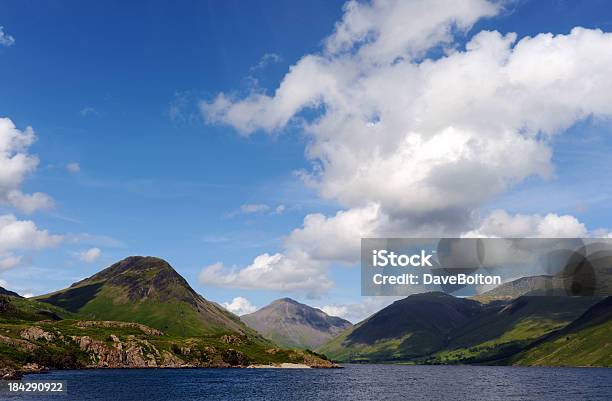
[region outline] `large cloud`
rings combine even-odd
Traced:
[[[243,98],[221,93],[214,100],[201,105],[204,116],[211,123],[226,123],[246,136],[259,130],[275,134],[291,123],[299,123],[310,140],[306,155],[314,167],[301,175],[324,198],[339,202],[346,210],[331,218],[320,215],[307,216],[302,227],[288,236],[282,258],[284,266],[300,266],[289,262],[290,254],[299,254],[302,260],[348,260],[358,257],[354,245],[361,235],[397,235],[486,233],[503,218],[498,213],[480,223],[478,209],[485,203],[530,176],[549,178],[553,170],[550,138],[589,116],[604,118],[612,117],[612,34],[579,27],[564,35],[541,34],[517,40],[516,35],[485,31],[473,35],[461,49],[454,39],[481,18],[499,13],[498,3],[483,1],[378,1],[368,3],[348,2],[345,13],[320,53],[306,55],[291,67],[272,96],[257,91]],[[564,226],[572,227],[569,232],[587,232],[572,216],[533,216],[528,224],[521,224],[522,216],[509,216],[503,224],[512,224],[521,235],[564,234]],[[373,221],[365,211],[370,207],[377,212]],[[344,226],[349,217],[356,218],[350,223],[353,233]]]
[[[37,157],[29,154],[28,149],[36,139],[34,131],[29,127],[22,131],[18,129],[10,119],[6,118],[0,118],[0,202],[14,207],[25,213],[31,213],[39,209],[49,208],[53,207],[53,201],[49,196],[43,193],[37,192],[33,194],[24,194],[20,189],[26,175],[32,172],[37,168],[39,161]]]

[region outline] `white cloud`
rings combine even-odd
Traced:
[[[83,108],[82,108],[79,113],[82,117],[96,116],[100,114],[95,108],[88,106]]]
[[[19,265],[22,261],[22,257],[20,256],[15,255],[9,252],[0,252],[0,271],[3,270],[7,270],[15,267]]]
[[[271,207],[265,204],[244,204],[242,205],[241,206],[241,212],[247,214],[260,213],[267,212],[270,208]]]
[[[39,192],[32,194],[25,194],[21,192],[20,188],[27,174],[33,172],[37,167],[39,162],[38,157],[28,154],[28,148],[35,141],[36,137],[34,132],[30,126],[22,131],[16,128],[12,121],[7,118],[0,118],[0,203],[8,204],[25,213],[31,213],[40,209],[53,208],[53,200],[47,195]]]
[[[7,194],[7,198],[10,204],[14,206],[24,213],[29,214],[41,209],[50,209],[54,207],[54,202],[52,198],[46,194],[40,192],[36,192],[32,194],[25,194],[18,190],[12,190]]]
[[[471,231],[464,234],[467,237],[513,237],[517,238],[526,237],[561,238],[579,238],[588,236],[589,234],[585,225],[577,220],[574,216],[566,215],[559,215],[551,213],[544,216],[537,214],[531,215],[519,214],[511,215],[505,211],[501,210],[496,210],[484,219],[476,230]]]
[[[348,312],[348,308],[344,305],[327,305],[320,308],[322,311],[331,316],[341,317],[346,316]]]
[[[405,1],[377,0],[366,3],[351,1],[321,53],[305,55],[291,67],[271,96],[257,90],[243,98],[221,93],[213,101],[200,103],[206,122],[228,124],[245,136],[260,130],[274,135],[290,124],[299,124],[310,140],[305,156],[312,162],[312,169],[300,173],[306,183],[317,189],[321,197],[339,203],[344,210],[330,217],[315,213],[305,217],[303,227],[291,232],[281,253],[260,255],[253,264],[243,269],[214,268],[206,280],[228,286],[249,283],[249,288],[268,288],[272,285],[264,279],[256,280],[253,272],[268,272],[282,264],[283,277],[307,276],[305,270],[325,279],[329,262],[353,262],[359,257],[358,238],[373,235],[465,234],[490,235],[502,231],[519,235],[560,236],[587,233],[586,227],[571,216],[511,216],[499,211],[481,221],[477,210],[493,198],[529,177],[551,178],[553,170],[550,138],[586,118],[612,118],[612,34],[593,29],[575,28],[566,35],[541,34],[517,40],[517,35],[483,31],[468,38],[465,48],[458,48],[456,35],[467,32],[477,20],[498,14],[501,3],[482,0],[461,1]],[[441,57],[428,57],[428,51],[442,47],[445,51]],[[284,288],[279,278],[267,273],[264,277],[276,280],[273,288]],[[311,110],[316,117],[304,117],[303,110]],[[309,290],[321,289],[313,282]]]
[[[79,173],[81,169],[80,164],[75,162],[73,162],[66,165],[66,170],[71,173]]]
[[[264,289],[285,292],[303,292],[310,296],[315,296],[327,292],[332,286],[332,281],[325,275],[324,267],[320,262],[313,260],[306,254],[297,252],[285,254],[278,253],[274,254],[265,253],[257,256],[249,266],[242,268],[229,268],[220,263],[216,263],[206,267],[200,272],[199,278],[200,284],[245,289]]]
[[[77,254],[79,260],[88,263],[92,263],[99,259],[102,254],[101,250],[98,248],[92,248],[82,251]]]
[[[19,220],[13,215],[0,215],[0,251],[15,250],[41,249],[56,246],[62,241],[63,237],[59,235],[52,235],[46,230],[40,230],[33,221],[27,220]]]
[[[0,25],[0,46],[10,47],[10,46],[14,45],[15,41],[14,37],[4,32],[4,27]]]
[[[278,205],[275,209],[275,213],[277,214],[281,214],[286,210],[286,206],[282,204],[280,205]]]
[[[267,53],[262,56],[262,57],[258,63],[252,67],[251,66],[251,71],[255,71],[263,69],[272,64],[274,64],[278,63],[282,61],[282,57],[279,55],[275,53]]]
[[[322,310],[326,313],[332,316],[337,316],[345,319],[355,324],[361,321],[396,301],[405,297],[361,297],[359,302],[340,303],[336,304],[326,305],[320,308]]]
[[[22,262],[22,256],[14,254],[14,251],[33,250],[37,250],[56,246],[62,242],[63,236],[49,234],[48,230],[41,230],[36,226],[34,222],[27,220],[19,220],[13,215],[0,215],[0,270],[13,268]]]
[[[229,303],[225,302],[222,304],[224,308],[233,313],[239,316],[251,313],[256,311],[257,309],[256,305],[251,304],[249,300],[243,297],[236,297]]]

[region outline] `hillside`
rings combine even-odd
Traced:
[[[562,280],[549,275],[541,275],[539,276],[532,276],[524,277],[508,282],[502,284],[491,290],[479,295],[472,297],[472,299],[485,303],[497,300],[510,300],[515,299],[521,296],[550,295],[564,295],[564,285]]]
[[[410,296],[389,306],[323,345],[319,350],[334,359],[342,361],[391,361],[436,364],[484,363],[495,364],[506,364],[508,358],[524,350],[543,337],[570,324],[601,299],[592,297],[526,296],[510,301],[498,301],[482,304],[473,300],[457,298],[441,293],[429,293]]]
[[[392,304],[323,345],[319,350],[333,359],[359,361],[401,361],[429,355],[443,347],[450,332],[482,313],[483,308],[481,304],[473,300],[458,298],[440,292],[413,295]]]
[[[77,283],[66,289],[32,299],[0,294],[0,376],[14,377],[24,372],[34,372],[48,369],[102,368],[185,367],[245,367],[251,365],[277,365],[285,363],[301,364],[306,367],[336,367],[330,361],[310,351],[282,349],[242,323],[238,317],[198,295],[168,263],[158,258],[146,257],[129,257],[90,277]]]
[[[512,359],[511,363],[518,365],[543,366],[593,366],[612,367],[612,297],[608,297],[590,308],[580,317],[564,328],[546,337]]]
[[[51,307],[56,314],[56,320],[44,319],[32,312],[50,306],[34,301],[12,297],[0,296],[0,378],[15,378],[24,373],[43,371],[47,369],[193,367],[245,367],[253,364],[262,365],[275,365],[290,363],[316,367],[335,367],[332,363],[311,352],[281,349],[270,343],[251,336],[235,334],[226,334],[218,336],[194,337],[174,336],[141,323],[75,319],[74,315],[57,307]]]
[[[298,302],[289,298],[284,298],[275,301],[253,313],[242,316],[241,320],[270,340],[284,347],[307,349],[316,349],[344,330],[352,326],[350,322],[340,318],[329,316],[320,310]]]
[[[448,342],[444,348],[426,359],[428,363],[479,363],[506,364],[505,359],[528,347],[540,338],[566,326],[576,319],[590,307],[601,299],[600,298],[584,297],[549,296],[523,296],[509,302],[494,304],[487,308],[474,319],[450,333]]]
[[[2,295],[11,296],[15,297],[22,298],[20,295],[15,292],[8,290],[2,287],[0,287],[0,296]]]
[[[254,334],[237,317],[216,304],[208,301],[194,291],[185,280],[164,260],[153,257],[132,256],[120,261],[92,276],[76,283],[65,289],[35,298],[36,300],[57,306],[88,319],[125,321],[142,323],[174,335],[187,336],[225,333]]]

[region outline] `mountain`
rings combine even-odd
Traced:
[[[612,330],[612,296],[607,298],[594,305],[578,318],[565,327],[543,338],[532,346],[512,359],[511,363],[518,365],[567,366],[593,366],[612,367],[612,340],[611,336]]]
[[[42,371],[46,369],[175,367],[244,367],[253,365],[278,366],[288,363],[292,366],[329,368],[337,366],[324,357],[311,351],[282,349],[247,326],[236,316],[198,295],[178,273],[164,260],[152,257],[129,257],[86,279],[78,282],[66,289],[32,299],[0,295],[0,377],[17,377],[22,373]]]
[[[22,298],[20,295],[15,292],[8,290],[2,287],[0,287],[0,295],[10,296],[15,297]]]
[[[284,347],[307,349],[315,349],[344,330],[352,326],[350,322],[340,318],[330,316],[320,310],[298,302],[289,298],[282,298],[253,313],[242,316],[241,320],[267,338]]]
[[[123,321],[142,323],[168,333],[181,336],[226,333],[248,334],[253,333],[237,317],[216,304],[208,301],[194,291],[185,280],[164,260],[153,257],[132,256],[120,261],[92,276],[76,283],[65,289],[35,298],[36,300],[54,305],[87,319]]]
[[[477,316],[462,326],[452,331],[444,348],[427,358],[426,363],[443,363],[447,364],[474,363],[507,364],[507,358],[525,349],[543,337],[570,324],[589,308],[602,299],[593,297],[543,296],[523,296],[508,302],[498,302],[490,304]]]
[[[433,293],[417,294],[395,302],[353,327],[347,330],[321,347],[319,351],[334,359],[360,361],[396,361],[407,360],[428,355],[443,347],[450,332],[482,313],[484,307],[479,303],[470,299],[457,298],[441,292],[431,292]]]
[[[526,295],[564,295],[563,281],[550,275],[541,275],[539,276],[533,276],[523,277],[500,285],[495,288],[477,296],[471,298],[485,303],[497,300],[511,300]]]
[[[410,296],[387,307],[322,346],[319,351],[334,359],[345,361],[397,361],[433,364],[485,363],[494,364],[507,364],[509,358],[523,351],[542,338],[568,325],[601,299],[594,297],[540,296],[523,296],[511,301],[496,301],[483,304],[470,299],[458,298],[442,293],[427,293]]]

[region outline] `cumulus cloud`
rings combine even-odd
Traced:
[[[574,216],[568,215],[559,215],[551,213],[544,216],[537,214],[530,215],[520,214],[516,214],[512,215],[503,210],[495,210],[480,223],[480,227],[464,234],[467,237],[502,237],[513,238],[531,237],[554,238],[579,238],[588,236],[589,234],[585,225],[577,220]],[[601,231],[595,235],[601,236]]]
[[[225,268],[217,267],[209,278],[228,284],[247,281],[246,271],[269,271],[281,263],[287,277],[292,266],[301,272],[303,263],[321,277],[330,261],[352,262],[359,257],[358,238],[370,235],[472,234],[487,235],[502,231],[519,235],[564,235],[587,233],[586,228],[572,216],[511,216],[498,211],[480,221],[478,208],[528,177],[550,178],[553,172],[551,138],[587,117],[612,118],[612,76],[608,73],[612,60],[612,34],[595,29],[574,28],[568,34],[542,34],[518,39],[516,34],[482,31],[471,36],[461,49],[456,38],[467,33],[477,20],[498,14],[501,3],[482,0],[461,1],[409,1],[375,0],[371,2],[348,1],[343,16],[319,53],[305,55],[289,70],[271,96],[257,90],[243,98],[221,92],[213,100],[200,103],[206,122],[230,125],[244,136],[260,131],[276,135],[290,124],[298,124],[310,140],[305,154],[313,167],[300,173],[306,184],[314,187],[323,198],[339,203],[344,210],[331,217],[315,214],[305,217],[303,226],[289,235],[281,254],[258,256],[260,262],[225,274]]]
[[[0,46],[10,47],[10,46],[14,45],[15,41],[14,37],[4,32],[4,27],[0,25]]]
[[[16,266],[21,262],[22,257],[14,254],[14,251],[33,250],[37,250],[57,246],[64,238],[59,235],[52,235],[46,230],[40,230],[33,221],[25,220],[18,220],[14,215],[8,214],[6,215],[0,215],[0,269],[8,269]]]
[[[79,260],[88,263],[92,263],[99,259],[102,254],[101,250],[98,248],[92,248],[82,251],[77,254]]]
[[[20,189],[26,175],[32,172],[37,168],[39,161],[37,157],[29,154],[28,149],[36,139],[33,129],[29,127],[22,131],[17,128],[9,118],[0,118],[0,203],[12,206],[25,213],[31,213],[37,210],[53,207],[53,200],[47,195],[43,193],[25,194]]]
[[[324,267],[321,262],[314,260],[304,253],[297,252],[269,254],[265,253],[256,257],[251,264],[244,268],[228,267],[219,262],[206,267],[200,272],[199,278],[200,284],[245,289],[264,289],[285,292],[303,292],[310,296],[316,296],[326,292],[332,287],[332,281],[326,276]]]
[[[233,313],[239,316],[251,313],[256,311],[257,309],[256,305],[251,304],[249,300],[243,297],[236,297],[230,302],[225,302],[222,304],[224,308]]]

